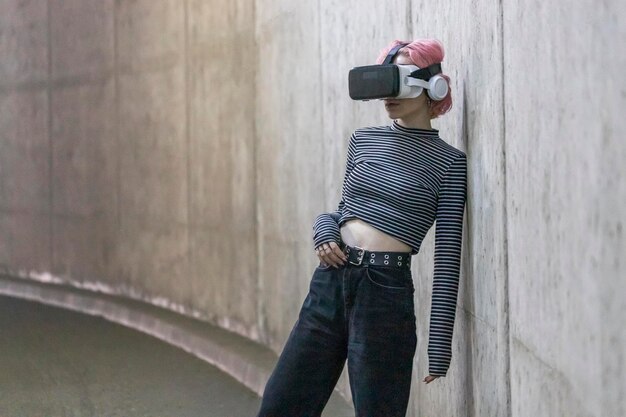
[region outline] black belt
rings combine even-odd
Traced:
[[[371,265],[383,266],[410,269],[412,253],[402,252],[380,251],[369,251],[357,246],[352,246],[342,243],[341,246],[342,250],[346,255],[350,264],[366,266]]]

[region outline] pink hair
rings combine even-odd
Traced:
[[[443,46],[438,40],[432,39],[419,39],[414,41],[405,41],[395,40],[380,52],[380,54],[376,60],[377,64],[381,64],[391,49],[397,45],[403,43],[409,44],[399,50],[399,53],[409,57],[412,62],[420,68],[428,67],[429,65],[442,62],[445,54]],[[450,78],[446,74],[441,74],[443,78],[447,81],[449,87],[447,96],[442,101],[431,101],[431,118],[435,118],[447,112],[451,109],[452,105],[450,82]]]

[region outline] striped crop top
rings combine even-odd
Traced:
[[[341,199],[336,211],[317,215],[313,225],[314,248],[325,242],[341,242],[340,225],[351,219],[358,218],[409,245],[413,255],[418,253],[424,238],[436,220],[433,282],[428,351],[429,363],[429,374],[437,376],[446,376],[452,356],[451,345],[455,317],[460,267],[463,221],[466,198],[467,165],[465,153],[441,140],[438,130],[406,128],[394,121],[391,125],[358,129],[351,135],[348,146],[347,161]]]

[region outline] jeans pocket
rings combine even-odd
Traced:
[[[370,266],[366,268],[366,274],[369,281],[375,286],[392,290],[405,291],[413,291],[413,286],[412,277],[410,271],[401,270],[396,268],[384,267],[374,267]]]
[[[330,270],[335,268],[332,265],[328,264],[323,264],[320,262],[316,268],[317,271],[325,271]]]

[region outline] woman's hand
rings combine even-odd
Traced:
[[[440,377],[438,376],[429,375],[425,377],[423,381],[427,384],[433,381],[438,378]]]
[[[332,241],[327,243],[323,243],[315,249],[317,255],[320,261],[325,265],[331,265],[335,267],[341,266],[347,261],[347,257],[336,242]]]

